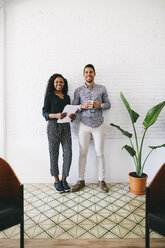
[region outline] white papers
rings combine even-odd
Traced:
[[[56,122],[59,123],[64,123],[71,122],[71,120],[69,116],[70,114],[74,114],[80,106],[81,105],[66,105],[63,111],[63,113],[67,112],[67,116],[62,119],[60,119]]]

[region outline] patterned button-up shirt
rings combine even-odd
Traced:
[[[73,105],[80,105],[84,103],[89,100],[96,100],[101,103],[101,108],[83,109],[81,111],[81,117],[80,121],[84,124],[93,128],[100,126],[104,121],[104,119],[102,115],[102,110],[105,110],[110,109],[111,106],[106,89],[104,86],[96,84],[93,85],[92,88],[88,87],[86,84],[76,89],[74,95]]]

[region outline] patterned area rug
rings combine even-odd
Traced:
[[[68,239],[85,239],[120,238],[144,238],[145,234],[145,196],[138,196],[129,192],[128,184],[122,183],[115,183],[113,184],[108,184],[110,189],[109,193],[102,193],[96,184],[88,184],[82,191],[75,193],[66,193],[60,194],[56,193],[53,187],[53,184],[25,184],[24,186],[25,234],[25,238],[33,239],[34,238],[45,238]],[[19,225],[17,225],[0,233],[0,238],[19,238]],[[151,238],[160,238],[161,236],[153,232],[151,234]]]

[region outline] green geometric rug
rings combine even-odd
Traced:
[[[108,185],[110,190],[109,193],[103,193],[97,185],[98,184],[87,184],[85,188],[79,192],[75,193],[66,193],[60,194],[56,193],[52,184],[25,184],[24,187],[25,237],[30,239],[37,238],[75,239],[84,239],[129,238],[145,238],[145,196],[138,196],[129,192],[129,185],[125,183],[112,183]],[[0,238],[19,238],[19,225],[17,225],[0,233]],[[151,238],[160,238],[161,236],[153,232],[151,234]]]

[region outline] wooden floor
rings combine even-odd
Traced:
[[[77,248],[145,248],[145,240],[143,239],[100,239],[82,240],[71,239],[67,240],[61,239],[56,240],[54,239],[25,239],[25,248]],[[19,240],[13,239],[0,239],[0,248],[18,248],[19,246]],[[150,248],[165,248],[165,238],[161,239],[155,238],[157,239],[151,239]]]

